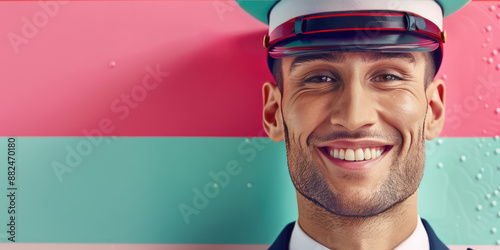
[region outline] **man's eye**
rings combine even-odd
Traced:
[[[336,81],[332,78],[327,76],[316,76],[305,79],[305,82],[320,83],[327,82],[332,82]]]
[[[397,76],[390,74],[383,74],[374,78],[374,81],[379,82],[385,82],[394,81],[403,80],[403,79]]]

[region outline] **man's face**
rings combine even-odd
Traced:
[[[429,104],[424,83],[426,61],[423,53],[354,53],[332,53],[284,58],[282,62],[283,82],[283,89],[281,106],[290,175],[297,191],[310,200],[334,214],[346,216],[373,216],[385,211],[412,195],[417,190],[423,174],[425,158],[425,123]]]

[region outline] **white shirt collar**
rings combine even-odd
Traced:
[[[413,233],[410,236],[393,250],[428,250],[430,249],[428,237],[427,233],[423,225],[420,217],[418,217],[418,221],[417,226]],[[292,250],[301,250],[305,249],[318,250],[328,250],[328,248],[322,245],[314,240],[303,231],[299,225],[297,220],[293,229],[290,240],[289,249]]]

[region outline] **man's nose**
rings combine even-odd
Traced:
[[[337,101],[333,102],[333,111],[331,117],[331,124],[341,126],[351,131],[364,127],[369,127],[375,124],[378,115],[376,110],[377,106],[375,92],[376,90],[373,89],[361,79],[357,78],[353,78],[344,83],[343,89],[339,91]]]

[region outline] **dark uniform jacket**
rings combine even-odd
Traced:
[[[289,244],[292,232],[295,222],[291,222],[285,227],[271,246],[268,250],[289,250]],[[434,232],[429,224],[426,220],[422,219],[422,222],[429,238],[429,242],[430,250],[448,250],[445,244],[441,242]]]

